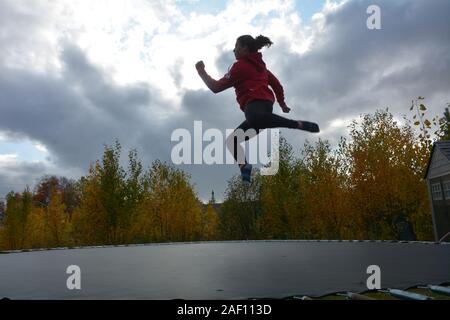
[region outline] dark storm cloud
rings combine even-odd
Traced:
[[[355,114],[363,110],[372,111],[382,105],[392,105],[394,112],[407,112],[400,109],[401,101],[395,100],[403,98],[406,102],[419,95],[426,95],[430,98],[437,94],[447,92],[450,85],[450,39],[448,35],[450,24],[448,17],[450,10],[450,2],[445,0],[434,1],[376,1],[381,8],[382,30],[369,30],[366,26],[366,10],[372,1],[349,1],[338,10],[326,16],[325,31],[315,41],[313,50],[301,56],[286,57],[282,74],[288,91],[294,95],[293,100],[306,102],[309,110],[304,110],[322,120],[328,120],[347,114]]]
[[[43,142],[51,152],[56,155],[59,165],[86,166],[87,160],[98,154],[99,145],[111,141],[116,137],[127,141],[128,129],[141,122],[140,117],[141,109],[150,104],[150,95],[147,87],[141,84],[125,87],[120,87],[113,84],[97,69],[91,65],[77,47],[70,45],[65,47],[61,60],[64,66],[62,78],[39,74],[28,71],[3,68],[0,77],[0,109],[2,113],[0,120],[0,129],[19,132],[26,136]]]
[[[238,125],[238,121],[242,120],[243,114],[239,107],[234,95],[234,91],[232,88],[217,94],[215,94],[210,91],[201,90],[195,91],[189,90],[183,96],[182,105],[186,118],[192,120],[201,120],[208,126],[215,128],[233,128]],[[185,121],[185,117],[179,120]]]
[[[45,175],[47,169],[45,165],[41,163],[9,163],[0,167],[0,202],[5,195],[11,191],[18,192],[22,192],[27,185],[32,191],[39,178]]]
[[[243,119],[232,90],[215,95],[207,90],[186,91],[181,103],[180,110],[161,122],[152,116],[152,109],[156,105],[170,109],[174,107],[160,97],[151,97],[149,89],[141,84],[125,87],[114,85],[102,70],[93,65],[76,45],[65,43],[61,56],[63,67],[62,77],[54,77],[22,70],[4,69],[0,76],[0,108],[4,115],[0,120],[0,127],[2,131],[14,132],[16,136],[26,137],[41,141],[47,148],[59,167],[77,167],[87,172],[88,165],[101,157],[104,143],[111,146],[117,137],[122,145],[122,165],[127,166],[125,154],[132,148],[137,148],[139,157],[143,162],[144,167],[148,167],[154,159],[159,159],[171,163],[171,149],[176,144],[171,142],[172,131],[181,128],[189,130],[193,138],[194,121],[202,120],[203,124],[203,132],[210,128],[219,128],[225,134],[225,129],[234,129]],[[209,194],[212,189],[222,189],[213,186],[210,178],[219,175],[217,180],[223,186],[227,178],[234,173],[228,165],[222,170],[217,170],[217,166],[184,165],[180,167],[190,173],[200,195]],[[44,171],[44,166],[39,166],[30,176],[38,178]],[[5,173],[4,181],[12,181],[13,179]],[[25,170],[19,165],[15,171]]]
[[[78,86],[82,91],[82,96],[88,100],[92,106],[118,122],[127,124],[132,123],[139,119],[139,112],[144,108],[149,107],[151,95],[146,83],[134,84],[130,86],[120,86],[116,85],[107,77],[105,73],[93,66],[86,58],[83,52],[78,47],[68,44],[64,49],[61,59],[65,66],[63,77],[73,86]]]

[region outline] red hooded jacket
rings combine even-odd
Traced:
[[[269,100],[275,102],[275,98],[282,107],[286,105],[284,99],[284,93],[283,88],[278,79],[267,69],[260,52],[251,53],[244,57],[237,60],[226,75],[221,79],[217,81],[210,77],[203,68],[197,70],[200,76],[210,90],[216,93],[223,91],[234,86],[239,106],[243,112],[248,103],[254,100]],[[270,90],[269,85],[275,93]]]

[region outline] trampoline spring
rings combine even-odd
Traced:
[[[419,294],[396,289],[388,289],[388,293],[397,298],[411,300],[432,300],[432,298],[428,296]]]

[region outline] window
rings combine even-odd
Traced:
[[[431,185],[432,196],[433,200],[443,200],[442,192],[440,183],[436,183]]]
[[[446,181],[443,183],[444,195],[445,199],[450,199],[450,181]]]

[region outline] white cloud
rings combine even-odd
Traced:
[[[29,25],[29,33],[21,33],[23,40],[9,47],[11,54],[4,58],[9,67],[53,73],[62,68],[59,58],[62,48],[61,39],[77,44],[92,62],[103,69],[119,84],[128,84],[143,81],[160,91],[164,99],[168,99],[177,105],[181,100],[181,96],[186,89],[193,90],[202,88],[203,84],[196,74],[194,64],[202,58],[207,65],[209,71],[219,77],[227,70],[217,70],[214,63],[224,49],[231,55],[235,40],[240,34],[267,34],[276,42],[281,40],[292,43],[292,50],[299,52],[307,51],[309,39],[304,35],[293,1],[272,0],[256,1],[230,1],[224,10],[216,15],[206,14],[192,14],[186,17],[177,7],[177,1],[166,1],[162,2],[138,0],[132,2],[125,0],[101,0],[95,1],[73,0],[63,0],[55,2],[44,2],[36,0],[29,0],[26,5],[22,2],[8,2],[11,7],[34,19],[34,24]],[[178,87],[171,75],[170,70],[175,62],[179,62],[178,66],[181,79]],[[21,32],[11,29],[12,34]]]
[[[37,143],[35,145],[36,149],[40,151],[40,152],[47,153],[48,153],[48,149],[45,146],[45,145]]]
[[[18,155],[16,154],[0,154],[0,167],[3,167],[17,162],[18,159]]]

